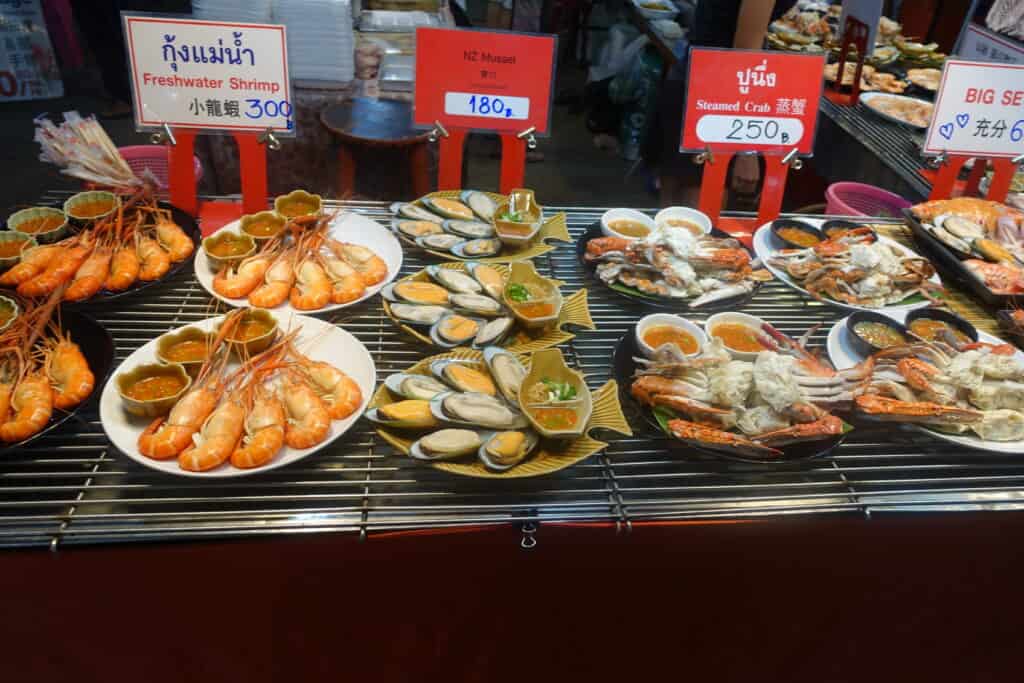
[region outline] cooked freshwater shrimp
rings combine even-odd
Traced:
[[[132,241],[117,248],[113,253],[110,264],[109,274],[104,284],[104,288],[113,292],[125,291],[138,279],[140,268],[140,262],[136,244]]]
[[[173,222],[168,212],[159,211],[156,221],[155,229],[157,240],[162,247],[166,250],[172,262],[180,262],[192,255],[195,245],[193,241],[177,223]]]
[[[203,424],[197,435],[193,439],[195,443],[184,450],[178,457],[178,463],[181,468],[190,471],[205,471],[221,465],[231,457],[242,436],[245,422],[245,410],[238,396],[234,395],[228,397],[216,407]]]
[[[216,292],[228,298],[242,298],[247,296],[261,284],[272,262],[270,253],[265,251],[253,255],[241,261],[236,268],[231,264],[226,264],[213,279],[213,287]]]
[[[171,260],[168,252],[164,250],[156,240],[148,236],[140,235],[138,239],[138,254],[140,261],[140,268],[137,279],[144,281],[156,280],[164,276],[170,268]]]
[[[362,393],[357,383],[345,373],[327,362],[313,360],[299,353],[293,349],[292,353],[297,359],[299,366],[314,388],[327,405],[329,414],[332,419],[345,419],[358,409],[362,402]]]
[[[315,259],[307,257],[296,267],[296,281],[290,292],[290,302],[293,307],[300,310],[314,310],[326,306],[331,300],[331,283],[323,268]]]
[[[37,369],[20,380],[12,393],[10,403],[11,415],[0,427],[0,440],[10,443],[23,440],[39,432],[49,421],[53,411],[53,394],[48,380],[42,369]]]
[[[285,433],[285,441],[291,448],[302,449],[309,448],[323,441],[329,432],[331,420],[327,405],[308,384],[303,377],[296,373],[291,373],[283,382],[283,398],[288,417]]]
[[[66,246],[63,242],[50,245],[44,245],[31,248],[23,252],[19,263],[0,276],[0,286],[16,286],[42,273],[57,255],[65,250]]]
[[[244,469],[259,467],[271,461],[284,444],[287,416],[284,405],[275,392],[259,384],[253,388],[249,396],[250,407],[245,419],[245,434],[239,446],[231,455],[231,464],[237,468]]]
[[[46,342],[45,347],[46,356],[44,367],[53,390],[53,403],[56,408],[66,410],[78,405],[90,395],[94,388],[95,378],[79,346],[71,340],[69,336],[57,334]]]
[[[334,254],[346,262],[359,273],[366,287],[373,286],[384,280],[388,274],[388,270],[386,262],[370,249],[361,245],[339,241],[326,237],[325,242]]]
[[[265,274],[263,283],[249,294],[248,301],[253,306],[264,308],[272,308],[278,306],[286,300],[295,281],[295,272],[294,265],[295,249],[286,249],[277,256]]]
[[[364,295],[366,287],[362,278],[357,271],[340,258],[329,255],[324,255],[321,260],[324,268],[332,283],[331,298],[332,303],[339,304],[349,303],[358,299]]]
[[[105,243],[101,243],[94,249],[77,270],[71,282],[64,293],[64,301],[79,301],[87,299],[97,293],[102,288],[110,273],[110,265],[113,254],[111,247]]]
[[[11,398],[17,383],[22,365],[20,358],[20,350],[14,347],[0,351],[0,388],[0,425],[7,421],[10,413],[10,406]]]
[[[91,237],[86,237],[83,232],[74,244],[55,256],[42,272],[18,285],[17,290],[18,294],[27,297],[34,298],[47,296],[69,281],[92,252],[95,244]]]

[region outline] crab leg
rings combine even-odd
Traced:
[[[816,440],[828,436],[843,434],[844,421],[835,416],[829,415],[812,422],[798,424],[790,427],[761,434],[753,437],[754,441],[766,446],[782,446],[803,441]]]
[[[724,450],[733,451],[740,454],[766,458],[772,458],[780,456],[782,452],[774,448],[762,445],[739,435],[680,419],[669,421],[668,426],[674,437],[689,444]]]
[[[855,399],[856,407],[863,412],[883,420],[941,425],[948,424],[972,424],[981,420],[984,415],[982,411],[960,408],[925,402],[908,402],[867,393]]]

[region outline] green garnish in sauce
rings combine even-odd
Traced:
[[[525,302],[529,301],[531,297],[529,291],[526,286],[516,283],[508,285],[507,292],[508,299],[518,302]]]
[[[553,380],[549,378],[544,378],[540,381],[548,388],[548,401],[567,401],[577,398],[577,391],[575,386],[568,382],[564,382]]]
[[[522,222],[523,219],[520,213],[515,211],[507,211],[502,213],[501,218],[503,220],[515,222]]]

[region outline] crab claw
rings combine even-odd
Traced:
[[[971,424],[980,421],[984,415],[981,411],[947,406],[926,402],[907,402],[871,394],[864,394],[855,399],[856,407],[863,412],[883,420],[941,425],[946,424]]]
[[[752,437],[755,442],[768,446],[781,446],[804,441],[821,439],[830,436],[843,434],[844,424],[840,418],[832,415],[828,415],[816,421],[799,424],[786,428],[768,432]]]
[[[738,435],[684,420],[676,419],[669,422],[668,427],[675,438],[694,445],[718,450],[731,451],[739,454],[763,458],[775,458],[783,454],[777,449],[762,445]]]

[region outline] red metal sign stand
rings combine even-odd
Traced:
[[[1010,189],[1017,165],[1009,158],[999,158],[976,157],[963,192],[963,196],[978,196],[981,179],[984,175],[989,163],[993,164],[994,174],[986,198],[993,201],[1004,202]],[[970,157],[961,155],[951,155],[941,159],[939,168],[934,178],[929,200],[952,198],[954,194],[960,170]]]
[[[456,190],[463,188],[462,169],[465,139],[468,131],[464,129],[447,129],[437,123],[432,137],[439,142],[438,190]],[[536,145],[531,129],[518,133],[500,133],[502,151],[499,189],[500,193],[507,194],[513,189],[524,185],[526,154],[527,148]]]
[[[754,231],[762,225],[776,218],[780,213],[790,165],[798,169],[802,162],[790,156],[765,155],[765,174],[756,218],[720,217],[730,161],[735,153],[727,152],[715,154],[706,152],[698,156],[698,161],[704,164],[699,203],[699,210],[709,216],[713,225],[739,239],[749,246]]]
[[[198,216],[203,234],[207,235],[229,222],[236,220],[245,214],[266,210],[268,206],[267,161],[264,140],[273,148],[277,143],[272,137],[243,132],[233,133],[239,152],[242,198],[241,203],[221,201],[198,201],[194,161],[195,131],[175,130],[166,142],[170,144],[169,165],[170,202],[193,216]]]
[[[832,88],[826,88],[825,95],[832,102],[841,106],[851,106],[856,104],[859,96],[862,70],[866,59],[869,53],[867,43],[870,31],[868,26],[862,22],[852,17],[847,17],[846,25],[841,43],[840,58],[837,67],[837,76]],[[848,52],[852,46],[857,52],[858,58],[850,93],[843,93],[842,89]]]

